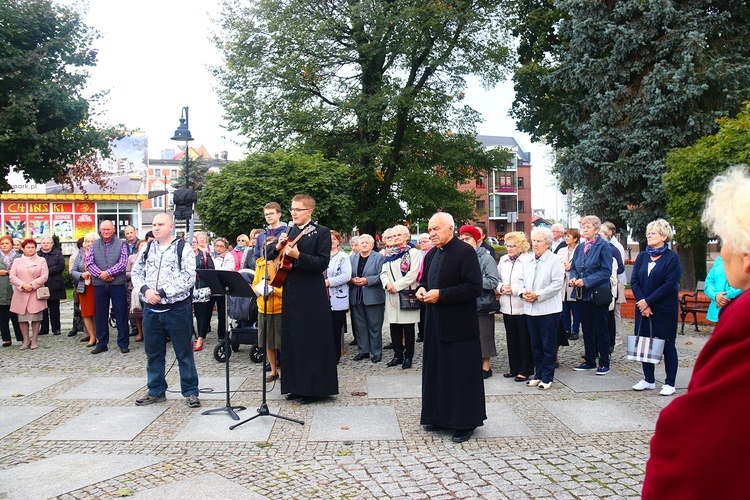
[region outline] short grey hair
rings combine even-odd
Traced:
[[[551,246],[553,242],[553,238],[552,229],[545,227],[534,227],[531,232],[531,239],[533,240],[536,235],[542,236],[547,244]]]
[[[601,221],[597,216],[591,215],[587,215],[582,218],[580,222],[581,226],[585,225],[586,224],[592,224],[595,228],[598,231],[601,227]]]
[[[450,214],[446,212],[437,212],[430,218],[437,217],[443,220],[455,230],[456,228],[453,216]]]
[[[374,244],[375,240],[374,239],[371,235],[365,233],[358,236],[358,242],[362,242],[364,240],[368,240],[372,243]]]

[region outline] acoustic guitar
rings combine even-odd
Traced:
[[[307,225],[295,239],[290,242],[287,240],[280,250],[276,258],[268,265],[269,283],[271,286],[280,287],[284,284],[288,272],[292,269],[295,259],[284,254],[284,251],[287,245],[291,248],[295,246],[302,237],[317,230],[315,225]]]

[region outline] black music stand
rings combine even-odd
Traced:
[[[264,369],[261,370],[262,386],[262,401],[260,406],[257,410],[257,414],[228,428],[232,430],[241,425],[261,416],[270,416],[304,425],[304,421],[271,413],[267,404],[267,391],[265,371]],[[265,301],[262,315],[264,320],[262,331],[258,333],[262,336],[262,343],[264,347],[262,349],[262,366],[265,367],[266,359],[266,345],[268,322],[266,319],[267,304],[269,293],[269,266],[267,258],[265,258],[267,251],[264,245],[264,258],[266,262],[264,269],[264,284],[263,295],[257,299]]]
[[[230,326],[230,321],[228,311],[228,300],[226,300],[226,295],[231,295],[241,297],[249,297],[254,296],[254,293],[243,277],[237,272],[225,270],[208,270],[200,270],[200,277],[208,286],[214,295],[225,295],[225,305],[223,313],[226,319],[226,324]],[[202,415],[208,415],[226,411],[234,420],[240,420],[240,417],[236,414],[235,410],[246,410],[245,406],[232,406],[230,400],[230,379],[229,370],[230,336],[231,328],[229,328],[224,337],[225,351],[226,393],[226,405],[222,408],[213,409],[202,412]]]

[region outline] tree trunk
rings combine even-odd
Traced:
[[[704,280],[707,274],[706,258],[707,254],[706,249],[707,240],[702,241],[696,241],[693,246],[687,247],[678,247],[677,252],[680,258],[680,262],[682,266],[682,276],[680,282],[680,290],[685,291],[694,291],[697,280]]]

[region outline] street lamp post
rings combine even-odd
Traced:
[[[189,171],[189,141],[193,141],[189,128],[189,107],[186,106],[182,108],[182,112],[180,120],[180,124],[176,130],[174,135],[170,140],[181,141],[185,141],[185,188],[186,192],[190,192]],[[194,229],[194,222],[192,214],[194,208],[195,194],[191,193],[193,198],[189,207],[184,207],[178,212],[177,204],[175,204],[175,215],[182,214],[184,209],[187,211],[186,224],[189,228],[188,242],[192,242]],[[172,197],[176,202],[176,192]]]

